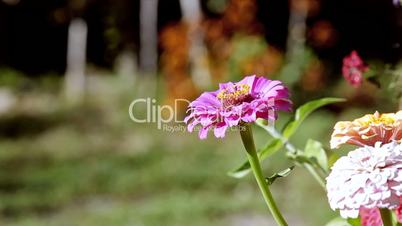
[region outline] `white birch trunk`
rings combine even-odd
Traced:
[[[303,58],[306,52],[305,44],[306,42],[306,21],[308,12],[306,7],[302,7],[296,8],[298,6],[292,5],[298,3],[296,2],[300,0],[295,0],[291,2],[290,14],[288,28],[288,33],[286,51],[286,65],[282,68],[281,72],[282,76],[281,78],[287,85],[291,86],[295,83],[300,79],[301,74],[294,72],[301,72],[303,67],[303,62],[299,59]]]
[[[141,0],[140,3],[140,48],[139,55],[140,69],[145,72],[152,74],[156,74],[157,70],[157,61],[158,56],[157,49],[158,44],[157,21],[158,16],[157,14],[158,0]]]
[[[69,26],[68,33],[67,56],[67,65],[65,79],[65,93],[66,97],[69,102],[77,102],[81,101],[84,95],[86,83],[85,74],[86,59],[87,25],[83,19],[77,18],[71,21]]]
[[[287,41],[287,58],[290,59],[294,56],[304,51],[305,44],[306,40],[305,36],[306,32],[306,25],[307,13],[309,13],[305,10],[298,10],[293,7],[291,7],[290,12],[290,16],[289,20],[288,29],[289,33]]]
[[[137,60],[136,56],[134,52],[130,50],[123,50],[118,56],[115,63],[115,68],[117,73],[123,80],[134,84],[136,77],[138,71]]]
[[[190,44],[189,57],[190,65],[192,65],[191,70],[191,74],[194,84],[201,89],[203,89],[209,86],[211,82],[210,74],[208,68],[207,55],[207,51],[203,41],[204,35],[200,28],[200,24],[202,13],[200,4],[200,0],[180,0],[181,10],[183,15],[183,19],[189,26],[189,40]]]

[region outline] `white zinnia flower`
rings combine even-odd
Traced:
[[[381,208],[394,209],[398,207],[400,203],[399,195],[402,196],[402,145],[396,142],[392,142],[381,146],[377,142],[374,147],[369,146],[365,146],[352,151],[346,156],[340,158],[334,165],[330,174],[327,178],[327,192],[330,205],[333,210],[339,209],[342,217],[347,218],[354,218],[358,217],[360,207],[371,208]]]

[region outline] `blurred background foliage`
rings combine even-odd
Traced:
[[[309,100],[326,96],[343,97],[347,99],[346,103],[327,106],[311,115],[291,140],[301,148],[309,138],[324,142],[328,155],[332,154],[328,142],[335,121],[353,119],[367,113],[396,111],[399,107],[402,85],[401,47],[402,35],[402,9],[392,5],[392,1],[328,0],[215,0],[189,1],[196,10],[185,13],[184,1],[174,0],[149,1],[109,0],[65,1],[1,0],[0,5],[0,153],[0,225],[23,226],[99,225],[170,226],[195,225],[228,225],[233,226],[268,225],[272,223],[251,176],[244,181],[228,177],[225,173],[245,160],[238,133],[230,133],[224,140],[212,138],[200,142],[196,135],[183,132],[184,124],[168,124],[178,126],[182,131],[171,132],[158,129],[155,123],[140,124],[131,121],[128,114],[129,104],[137,98],[156,98],[156,104],[174,105],[174,99],[181,98],[192,100],[205,90],[212,90],[219,82],[240,80],[244,75],[257,74],[284,81],[289,87],[296,107]],[[329,209],[325,194],[302,168],[297,168],[285,179],[279,179],[272,189],[291,226],[323,225],[337,215]],[[82,72],[71,69],[73,74],[85,76],[78,102],[68,100],[69,53],[69,28],[74,20],[83,18],[87,31]],[[355,49],[369,65],[374,79],[366,80],[358,89],[348,85],[341,75],[342,58]],[[290,163],[280,151],[263,164],[266,176],[288,167]],[[141,18],[141,6],[153,1],[157,18]],[[255,128],[256,138],[259,147],[270,139],[261,129]],[[152,59],[143,59],[141,53],[147,50],[156,52],[157,67],[152,67]],[[290,114],[282,113],[276,125],[280,129],[289,118]],[[141,37],[147,33],[156,35],[154,44]],[[144,117],[146,109],[138,108],[135,113]],[[180,106],[177,113],[182,117],[186,106]],[[144,25],[141,21],[155,22]]]

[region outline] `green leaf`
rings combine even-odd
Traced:
[[[402,226],[402,222],[401,224],[398,220],[397,211],[392,211],[392,221],[395,226]]]
[[[336,161],[341,157],[338,153],[332,153],[329,158],[328,161],[328,168],[331,168]]]
[[[273,154],[282,148],[283,144],[281,140],[279,139],[273,139],[272,141],[267,144],[264,148],[259,151],[258,152],[260,161],[261,161],[266,158]],[[241,178],[245,176],[251,171],[250,169],[250,165],[248,161],[245,161],[241,166],[229,172],[228,171],[228,175],[235,178]]]
[[[287,152],[287,156],[293,160],[294,162],[299,164],[302,165],[305,163],[312,164],[312,163],[311,159],[303,155],[295,155],[288,153]]]
[[[340,217],[336,217],[338,218],[335,218],[326,224],[325,226],[361,226],[360,222],[360,218],[353,218],[344,219]]]
[[[324,226],[351,226],[346,219],[340,218],[342,217],[338,217],[333,219]]]
[[[282,148],[284,144],[283,143],[280,139],[273,139],[267,146],[258,153],[260,161],[264,160],[265,159],[275,153]]]
[[[289,175],[294,168],[294,166],[292,166],[288,168],[277,173],[276,173],[273,175],[267,178],[266,179],[267,183],[270,185],[272,185],[275,181],[276,179],[285,177]]]
[[[347,221],[351,226],[360,226],[361,224],[360,218],[348,218]]]
[[[249,162],[247,161],[248,162],[243,162],[243,164],[239,167],[235,169],[228,172],[227,175],[234,178],[241,178],[245,176],[251,171]]]
[[[319,108],[326,105],[334,103],[346,101],[342,98],[334,98],[330,97],[332,98],[324,98],[308,102],[301,106],[297,109],[294,117],[286,126],[283,131],[283,135],[285,138],[289,138],[295,133],[298,128],[308,115],[309,115],[314,111]]]
[[[323,145],[319,142],[311,139],[309,139],[306,144],[303,154],[304,155],[309,158],[313,160],[312,161],[317,163],[323,170],[327,172],[328,170],[328,161],[326,153],[322,146]]]
[[[294,118],[290,121],[289,121],[283,131],[283,138],[289,139],[294,133],[301,124],[305,118],[315,110],[323,106],[328,104],[340,102],[345,101],[345,99],[339,98],[324,98],[308,102],[297,109]],[[275,138],[270,142],[263,148],[259,152],[260,161],[262,161],[270,156],[282,148],[284,144],[279,138]],[[241,178],[247,175],[250,171],[250,166],[247,160],[234,170],[228,172],[228,175],[235,178]],[[257,125],[264,126],[263,122],[258,122]]]

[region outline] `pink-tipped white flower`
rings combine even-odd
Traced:
[[[380,143],[376,143],[374,147],[369,146],[365,146],[352,151],[346,156],[340,158],[334,165],[330,174],[327,178],[327,192],[330,205],[333,210],[339,209],[342,217],[347,218],[356,218],[359,214],[359,209],[364,208],[380,208],[395,209],[399,207],[400,201],[400,197],[402,194],[402,145],[396,142],[392,142],[381,146]]]
[[[352,121],[341,121],[336,123],[330,142],[331,148],[337,148],[343,144],[350,144],[360,146],[368,145],[369,146],[374,146],[375,143],[380,142],[384,144],[394,141],[392,140],[402,141],[402,110],[395,113],[388,113],[380,114],[378,111],[373,114],[368,114],[360,118],[356,119]]]

